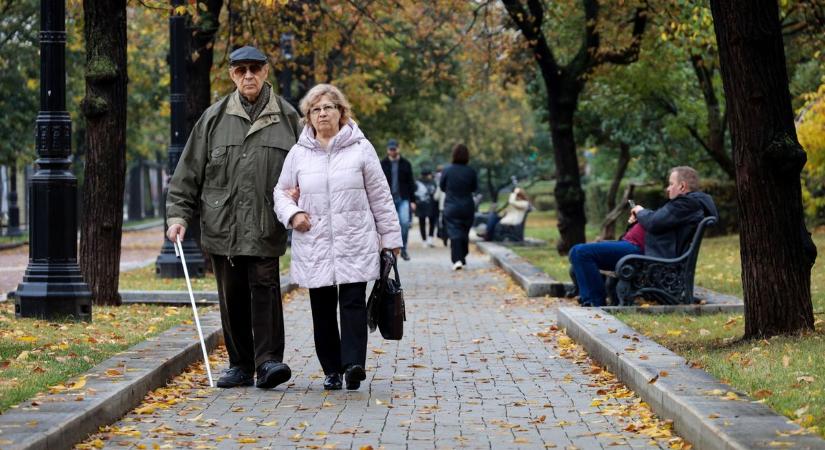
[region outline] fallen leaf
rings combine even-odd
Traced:
[[[658,374],[656,374],[653,378],[648,381],[648,384],[652,384],[656,382],[659,378],[660,375]]]
[[[773,391],[766,389],[762,389],[758,390],[753,394],[756,399],[760,399],[760,400],[770,396],[773,395]]]

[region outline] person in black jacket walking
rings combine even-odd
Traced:
[[[439,182],[439,186],[446,196],[443,213],[451,247],[451,259],[453,263],[453,270],[461,270],[466,264],[466,257],[469,252],[469,232],[474,220],[475,206],[473,199],[473,194],[478,188],[478,181],[476,171],[468,166],[469,158],[469,149],[463,144],[456,144],[452,152],[452,164],[444,169]]]
[[[381,166],[389,184],[400,223],[403,243],[401,256],[405,261],[410,259],[407,249],[408,236],[411,220],[411,213],[416,207],[414,195],[416,188],[411,162],[400,156],[398,142],[394,139],[389,139],[387,146],[387,157],[381,161]]]

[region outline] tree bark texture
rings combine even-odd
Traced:
[[[775,0],[710,0],[720,56],[721,70],[725,90],[736,171],[737,197],[739,210],[742,277],[745,305],[745,338],[758,338],[813,329],[814,324],[810,287],[810,272],[816,257],[816,249],[804,225],[800,181],[800,173],[806,161],[806,154],[798,143],[794,126],[777,4]]]
[[[219,16],[224,0],[206,0],[197,2],[206,6],[206,10],[200,10],[197,23],[194,22],[190,16],[187,22],[187,30],[189,34],[187,59],[185,64],[186,82],[186,127],[185,132],[188,136],[194,125],[203,113],[211,104],[211,70],[213,65],[214,55],[213,47],[219,26]]]
[[[94,304],[120,305],[121,301],[118,289],[125,177],[126,143],[127,61],[126,50],[126,0],[84,0],[84,34],[86,45],[86,94],[80,107],[86,119],[86,159],[83,192],[84,211],[81,228],[79,267],[91,289]]]

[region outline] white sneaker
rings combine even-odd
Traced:
[[[427,247],[432,248],[434,247],[434,245],[431,237],[428,237],[425,243]]]
[[[463,267],[463,265],[461,261],[456,261],[453,265],[453,270],[456,271],[461,270]]]

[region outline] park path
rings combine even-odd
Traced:
[[[159,225],[145,230],[124,232],[122,236],[121,244],[122,248],[121,255],[121,271],[144,266],[154,261],[159,254],[163,241],[162,225]],[[8,292],[15,290],[22,279],[28,263],[28,246],[25,245],[17,248],[0,251],[0,294],[4,299]]]
[[[294,292],[285,307],[287,339],[286,360],[294,374],[289,383],[267,392],[254,388],[218,389],[200,388],[205,382],[202,367],[175,379],[169,386],[150,395],[151,400],[84,444],[88,448],[306,448],[502,448],[609,449],[668,448],[668,441],[624,430],[639,428],[650,419],[635,417],[630,412],[640,403],[628,394],[614,400],[610,411],[593,400],[611,389],[621,391],[621,386],[599,377],[587,358],[562,358],[569,341],[564,335],[548,339],[560,300],[527,298],[481,254],[471,253],[467,270],[452,272],[447,249],[425,249],[417,245],[411,248],[412,261],[399,263],[408,312],[403,341],[385,341],[376,333],[370,335],[367,366],[368,378],[359,391],[323,391],[323,377],[314,352],[307,290]],[[213,373],[227,368],[224,351],[213,355]]]

